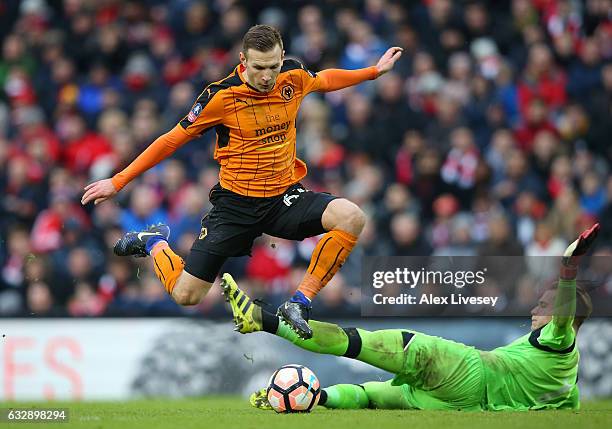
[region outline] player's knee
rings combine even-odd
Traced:
[[[361,232],[365,224],[366,218],[365,214],[357,205],[346,199],[336,199],[329,204],[323,215],[322,222],[324,227],[328,230],[334,230],[336,229],[348,232],[354,235],[359,235]]]
[[[366,216],[362,209],[355,205],[351,203],[350,207],[347,211],[346,220],[352,233],[356,235],[360,234],[363,229],[365,225],[366,220]]]

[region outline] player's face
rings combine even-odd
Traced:
[[[240,52],[240,59],[246,69],[244,75],[248,83],[258,91],[263,92],[268,92],[273,89],[281,68],[284,56],[284,52],[278,44],[274,49],[266,52],[259,51],[249,48],[246,53]]]
[[[554,302],[556,294],[555,290],[548,290],[541,296],[537,304],[531,311],[532,318],[531,319],[531,331],[535,330],[545,325],[551,321],[553,312]]]

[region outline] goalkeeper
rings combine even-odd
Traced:
[[[522,410],[545,409],[578,409],[580,405],[577,378],[579,354],[576,344],[576,336],[583,321],[589,316],[592,307],[589,296],[576,284],[578,262],[594,241],[599,230],[599,224],[595,224],[568,247],[563,256],[558,285],[544,293],[532,312],[531,332],[507,345],[487,352],[459,343],[409,330],[394,329],[371,332],[356,328],[342,328],[333,324],[311,321],[314,336],[307,340],[302,339],[276,316],[262,309],[240,290],[230,275],[225,273],[222,282],[224,293],[232,308],[236,330],[242,333],[265,331],[281,337],[306,350],[356,359],[395,374],[394,378],[386,382],[367,382],[362,385],[342,384],[323,389],[319,404],[329,408],[353,409],[366,408],[444,410]],[[251,396],[251,403],[258,408],[269,409],[264,388]]]

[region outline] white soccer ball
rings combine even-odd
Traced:
[[[292,364],[283,366],[274,372],[270,379],[267,390],[267,394],[268,400],[273,409],[278,413],[309,412],[317,405],[321,390],[319,380],[311,370],[303,365]]]

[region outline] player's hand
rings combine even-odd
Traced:
[[[587,252],[597,237],[600,227],[600,223],[595,223],[592,227],[582,232],[578,238],[572,243],[567,248],[563,255],[560,273],[561,278],[566,279],[571,279],[576,278],[580,257],[587,253]]]
[[[563,263],[566,265],[577,265],[578,258],[586,253],[596,238],[600,228],[600,223],[595,223],[592,227],[582,232],[576,241],[570,244],[564,253],[563,258]]]
[[[388,49],[385,53],[379,60],[376,66],[379,76],[391,70],[396,62],[400,57],[403,51],[403,48],[397,47],[393,47]]]
[[[108,199],[113,197],[117,192],[113,184],[111,179],[104,179],[99,181],[94,182],[88,185],[84,188],[85,192],[81,200],[82,205],[86,205],[88,203],[93,200],[95,205],[107,200]]]

